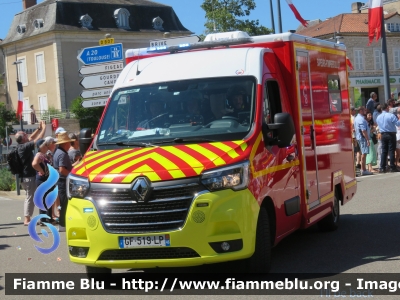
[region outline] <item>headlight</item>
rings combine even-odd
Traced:
[[[83,177],[79,177],[75,175],[70,174],[67,178],[67,196],[70,200],[72,197],[79,198],[84,198],[86,195],[89,189],[89,183],[88,179]]]
[[[207,187],[207,189],[211,191],[225,189],[229,189],[238,190],[246,188],[248,184],[249,178],[249,162],[245,160],[245,162],[227,167],[222,168],[215,170],[204,172],[201,179],[203,185]]]

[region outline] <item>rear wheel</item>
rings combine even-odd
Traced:
[[[269,219],[268,214],[265,208],[261,207],[260,210],[257,224],[256,235],[256,240],[255,251],[252,257],[251,257],[245,261],[246,272],[255,273],[268,273],[270,269],[271,265],[271,237]]]
[[[335,191],[334,197],[334,201],[331,213],[323,219],[322,220],[318,222],[319,229],[323,231],[333,231],[337,229],[339,224],[340,211],[340,207],[339,202]]]
[[[88,266],[84,266],[86,267],[86,273],[88,278],[92,278],[101,276],[108,277],[106,276],[111,276],[112,270],[113,269],[105,268],[101,268]]]

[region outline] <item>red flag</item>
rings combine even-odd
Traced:
[[[347,66],[351,69],[349,70],[354,70],[354,68],[349,58],[347,56],[346,58],[346,62]]]
[[[23,87],[21,82],[17,81],[18,93],[18,101],[17,114],[16,112],[17,118],[18,120],[22,119],[23,105]]]
[[[299,13],[294,5],[293,6],[292,0],[286,0],[286,1],[293,12],[297,20],[305,27],[307,27],[308,24],[307,21],[304,20]]]
[[[383,0],[369,0],[368,7],[368,19],[369,35],[368,33],[369,39],[369,43],[370,45],[373,40],[375,35],[377,42],[381,37],[381,33],[383,14]]]

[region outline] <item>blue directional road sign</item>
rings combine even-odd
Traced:
[[[84,65],[98,64],[121,60],[123,59],[123,51],[122,44],[121,43],[117,44],[112,44],[108,45],[85,48],[82,51],[76,58],[81,61]]]

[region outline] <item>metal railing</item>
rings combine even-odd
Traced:
[[[35,111],[36,117],[37,122],[33,122],[37,124],[40,120],[44,120],[48,123],[49,122],[53,119],[55,118],[60,119],[68,119],[76,117],[73,113],[68,110],[58,110],[52,109],[50,110],[37,110]],[[22,113],[25,124],[32,124],[33,119],[31,114],[31,110],[24,110]]]

